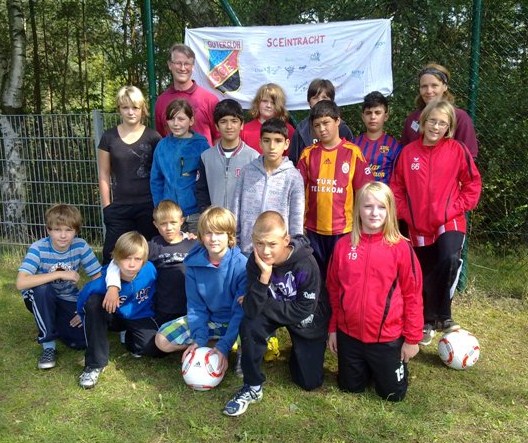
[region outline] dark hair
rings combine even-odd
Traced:
[[[362,112],[366,109],[372,108],[380,106],[383,106],[387,113],[389,109],[389,105],[388,100],[383,94],[378,91],[374,91],[364,96],[364,101],[362,107]]]
[[[264,133],[274,133],[278,134],[283,135],[285,139],[288,139],[288,129],[285,121],[278,117],[274,117],[265,121],[262,125],[260,133],[261,138]]]
[[[335,101],[335,88],[331,81],[326,79],[313,79],[308,88],[307,95],[307,101],[309,102],[311,98],[315,97],[324,92],[328,96],[330,100]]]
[[[335,102],[330,100],[322,100],[315,104],[313,108],[310,111],[309,119],[311,125],[315,119],[323,117],[330,117],[336,121],[340,116],[340,112],[339,108]]]
[[[240,104],[236,100],[230,99],[224,99],[216,104],[213,114],[215,124],[218,124],[219,120],[224,117],[229,116],[239,118],[243,123],[244,119],[243,109]]]
[[[193,110],[190,104],[186,100],[180,99],[175,99],[167,106],[166,111],[166,120],[170,120],[174,118],[175,115],[182,111],[186,114],[189,119],[192,119],[194,115]]]

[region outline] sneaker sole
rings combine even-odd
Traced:
[[[49,362],[47,363],[38,363],[38,369],[50,369],[55,367],[56,366],[56,362]]]
[[[451,326],[442,330],[443,333],[445,334],[457,331],[461,329],[460,325],[455,325]]]

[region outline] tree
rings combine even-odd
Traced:
[[[6,0],[6,6],[9,27],[10,57],[3,64],[7,68],[5,72],[5,79],[2,83],[2,96],[0,120],[0,128],[6,160],[0,186],[0,194],[2,198],[2,212],[5,230],[4,235],[15,241],[21,238],[26,238],[25,231],[27,227],[24,221],[25,170],[22,158],[22,144],[19,134],[17,133],[16,116],[9,116],[3,114],[16,114],[22,112],[24,73],[26,58],[26,42],[24,18],[21,0]]]

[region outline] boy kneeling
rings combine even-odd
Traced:
[[[288,236],[285,220],[277,211],[266,211],[257,218],[253,230],[253,252],[250,256],[247,265],[248,290],[243,301],[244,316],[240,328],[242,348],[242,367],[244,378],[244,385],[226,405],[223,412],[229,416],[239,416],[245,412],[249,404],[261,400],[263,396],[262,385],[266,378],[261,371],[261,364],[267,348],[267,337],[279,327],[285,326],[290,334],[292,347],[289,365],[293,381],[305,390],[313,390],[323,384],[323,367],[329,311],[327,299],[320,299],[321,280],[319,270],[308,241],[304,235]]]
[[[118,331],[125,331],[125,346],[136,357],[143,355],[159,356],[163,354],[156,348],[154,340],[159,326],[154,318],[153,302],[156,285],[156,270],[153,264],[147,261],[148,253],[148,245],[146,239],[135,230],[121,235],[116,243],[112,256],[120,271],[121,289],[117,298],[113,293],[107,293],[105,278],[108,268],[103,268],[103,275],[85,285],[79,296],[77,309],[83,320],[87,345],[85,356],[85,367],[79,381],[81,387],[86,389],[93,388],[97,382],[100,374],[108,364],[109,348],[107,333],[108,328]]]

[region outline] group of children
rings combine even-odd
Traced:
[[[377,91],[365,96],[362,117],[367,131],[350,141],[341,135],[351,136],[333,99],[336,91],[328,80],[314,80],[308,91],[310,109],[308,137],[304,123],[292,137],[277,85],[264,85],[255,106],[256,123],[244,127],[243,112],[238,102],[227,98],[216,105],[213,118],[221,137],[211,149],[204,137],[192,131],[193,110],[185,100],[174,100],[166,110],[166,120],[171,133],[160,141],[154,152],[150,177],[155,225],[160,235],[147,241],[139,232],[127,232],[119,237],[112,252],[113,261],[102,269],[90,248],[77,237],[81,222],[76,208],[57,204],[46,213],[48,236],[32,245],[18,272],[17,285],[35,318],[44,350],[38,364],[41,369],[55,366],[55,338],[61,338],[74,349],[86,347],[85,366],[79,382],[84,389],[94,387],[108,362],[107,329],[121,331],[122,341],[133,356],[159,356],[181,350],[184,355],[213,341],[222,371],[227,368],[229,354],[239,336],[240,361],[244,385],[225,405],[224,414],[234,417],[243,414],[251,403],[261,400],[265,378],[261,368],[269,337],[280,327],[288,329],[292,344],[289,366],[293,381],[307,391],[322,385],[325,346],[338,355],[338,384],[344,391],[363,392],[372,378],[377,394],[390,401],[403,400],[407,390],[407,364],[435,328],[454,330],[458,325],[452,320],[450,306],[452,287],[458,267],[457,249],[465,233],[465,212],[475,207],[480,193],[480,177],[468,151],[451,137],[457,122],[451,104],[442,100],[429,104],[421,114],[422,138],[403,149],[399,143],[382,129],[388,115],[388,100]],[[259,153],[242,136],[248,127],[259,126]],[[79,266],[93,279],[78,293],[76,288]],[[397,219],[407,222],[411,243],[400,234]],[[437,240],[448,243],[438,248]],[[424,296],[422,300],[422,267]]]

